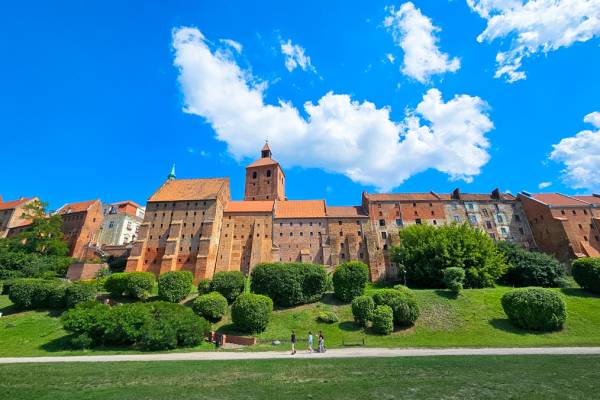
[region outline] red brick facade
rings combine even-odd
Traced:
[[[103,210],[100,200],[92,200],[83,202],[66,204],[56,211],[62,218],[62,230],[66,241],[69,247],[69,256],[78,259],[89,259],[95,257],[94,248],[96,246],[98,237],[103,221]]]

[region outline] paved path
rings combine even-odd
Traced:
[[[0,358],[0,363],[44,363],[67,362],[107,362],[130,361],[177,361],[218,360],[275,359],[289,359],[294,358],[307,359],[330,358],[381,357],[410,357],[433,356],[453,356],[486,355],[490,356],[505,355],[600,355],[600,347],[540,347],[536,348],[457,348],[435,349],[409,349],[361,348],[332,349],[322,354],[314,353],[310,354],[303,350],[293,356],[288,352],[275,351],[255,352],[227,351],[180,353],[115,355],[63,356],[41,357],[26,357]]]

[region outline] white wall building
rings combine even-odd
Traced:
[[[117,202],[119,203],[106,204],[104,207],[104,222],[99,237],[99,245],[121,245],[130,243],[137,238],[138,229],[143,220],[145,212],[145,208],[132,201]]]

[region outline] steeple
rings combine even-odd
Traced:
[[[267,140],[261,151],[261,157],[264,158],[271,158],[272,154],[270,148],[268,144],[268,140]]]
[[[175,164],[173,164],[170,172],[167,178],[167,180],[172,180],[176,179],[175,168]]]

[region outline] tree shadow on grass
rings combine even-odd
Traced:
[[[345,304],[339,300],[333,293],[327,293],[321,298],[320,302],[324,304],[338,306]]]
[[[222,334],[226,334],[240,336],[252,336],[246,332],[242,332],[236,329],[235,325],[232,323],[227,324],[223,325],[215,331]]]
[[[339,329],[344,331],[353,332],[359,331],[363,329],[362,328],[352,321],[343,321],[338,324]]]
[[[21,310],[13,304],[12,304],[1,308],[0,307],[0,311],[4,317],[5,316],[6,316],[18,313],[22,311],[23,310]]]
[[[508,318],[494,318],[489,321],[490,325],[496,329],[504,331],[510,333],[521,335],[542,335],[547,334],[553,332],[543,331],[538,331],[523,329],[517,327],[512,324]]]
[[[439,289],[434,291],[435,294],[440,297],[451,300],[455,300],[458,298],[459,294],[449,290],[445,290]]]
[[[600,296],[592,293],[580,288],[560,288],[561,292],[565,295],[572,297],[591,298],[599,298]]]
[[[72,351],[74,350],[71,344],[71,339],[76,335],[70,334],[52,340],[40,346],[40,348],[48,352],[55,352]]]

